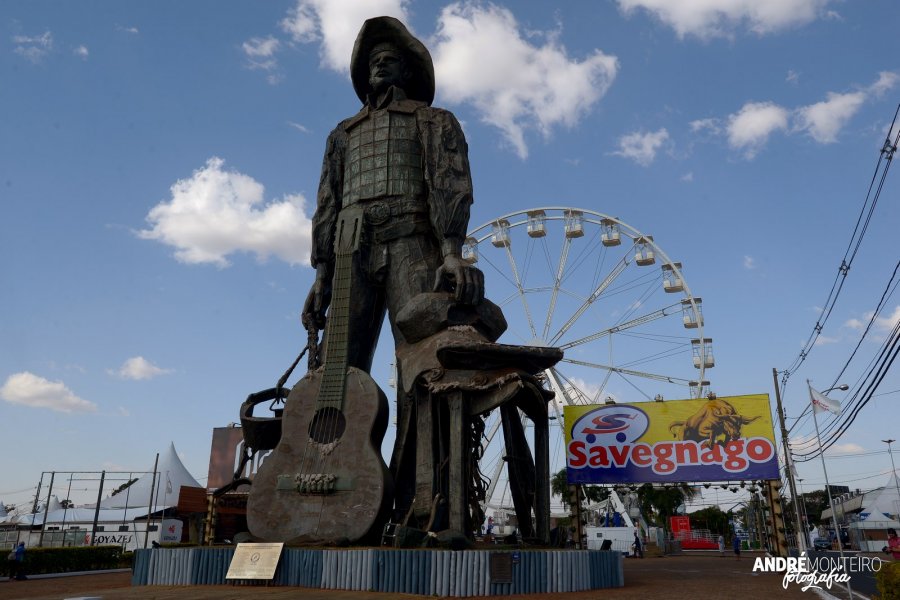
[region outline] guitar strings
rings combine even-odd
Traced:
[[[333,348],[329,348],[327,342],[334,339],[335,324],[333,305],[326,319],[326,324],[323,342],[323,368],[316,401],[313,407],[313,411],[306,430],[303,434],[305,439],[304,448],[300,464],[299,479],[300,493],[305,495],[312,494],[311,480],[316,471],[322,472],[322,462],[322,454],[319,450],[317,438],[322,439],[323,424],[320,412],[323,408],[323,393],[327,391],[323,389],[329,378],[329,354],[333,354]],[[337,300],[338,292],[337,288],[341,283],[337,277],[345,267],[340,254],[336,252],[336,262],[335,277],[333,283],[333,295]],[[339,220],[337,225],[335,250],[340,250],[340,241],[343,236],[343,220]],[[318,534],[324,507],[324,498],[320,500],[319,515],[313,535]]]

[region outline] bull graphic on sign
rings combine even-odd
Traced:
[[[678,429],[680,429],[680,440],[686,440],[695,441],[711,448],[716,444],[723,444],[740,438],[742,427],[760,418],[759,416],[748,417],[738,414],[735,408],[727,401],[715,398],[711,398],[701,409],[684,421],[675,421],[670,424],[669,429],[675,439],[679,437]]]

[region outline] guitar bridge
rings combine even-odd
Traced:
[[[304,495],[324,495],[333,493],[337,491],[349,491],[354,488],[348,478],[340,478],[333,474],[327,473],[304,474],[299,473],[295,474],[283,474],[278,476],[276,491],[292,491]]]

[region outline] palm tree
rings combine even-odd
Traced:
[[[650,483],[645,483],[639,488],[638,493],[640,500],[642,513],[647,517],[655,516],[657,524],[667,530],[668,517],[674,514],[679,506],[697,495],[697,489],[685,483],[680,483],[673,486],[655,486]]]
[[[553,496],[559,496],[564,506],[570,509],[574,504],[571,487],[568,482],[566,469],[564,467],[551,478],[551,492]],[[609,488],[597,485],[580,485],[582,499],[588,503],[595,503],[603,500],[609,497]]]

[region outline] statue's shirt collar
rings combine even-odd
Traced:
[[[394,102],[405,100],[407,99],[407,95],[403,89],[392,85],[379,101],[379,99],[376,95],[371,93],[367,95],[367,106],[373,109],[382,109]]]

